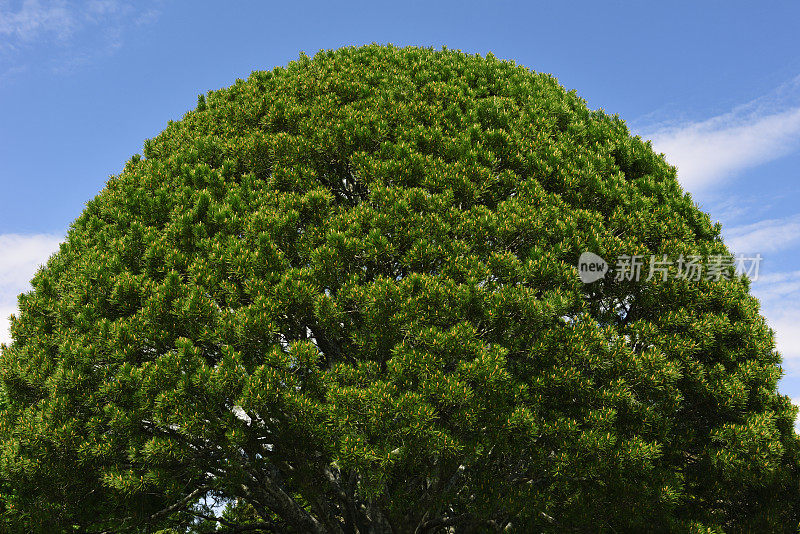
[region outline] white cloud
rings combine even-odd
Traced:
[[[656,151],[664,153],[670,163],[676,166],[681,183],[690,190],[705,188],[742,170],[775,159],[796,149],[800,141],[800,108],[795,108],[780,113],[739,122],[733,113],[659,132],[653,134],[653,144]]]
[[[755,253],[774,252],[787,249],[800,242],[800,214],[782,218],[765,220],[750,224],[733,227],[724,230],[725,242],[732,252],[745,253]]]
[[[0,234],[0,343],[6,343],[10,341],[9,326],[9,315],[17,311],[16,299],[19,294],[30,289],[29,282],[38,269],[58,248],[59,243],[63,240],[62,236],[47,234],[22,235],[18,234]]]
[[[0,64],[0,72],[7,75],[19,69],[23,57],[27,64],[41,64],[54,71],[62,73],[100,57],[111,55],[122,46],[125,36],[135,29],[154,22],[159,17],[162,0],[149,0],[137,3],[120,0],[24,0],[17,8],[13,8],[9,0],[0,0],[0,57],[7,65]],[[29,51],[32,55],[22,55]]]
[[[793,293],[800,295],[800,271],[793,271],[764,274],[760,275],[757,280],[753,282],[754,288],[758,288],[758,297],[763,301],[778,301],[784,299],[789,295]]]
[[[798,407],[800,407],[800,397],[794,397],[790,399],[793,404]],[[800,415],[795,421],[795,432],[796,432],[800,433]]]
[[[775,159],[800,148],[800,76],[779,88],[771,94],[738,107],[727,113],[704,120],[675,125],[656,125],[643,129],[643,137],[652,139],[655,150],[664,153],[668,161],[677,167],[679,180],[688,190],[695,191],[705,189],[733,176],[740,171]]]
[[[761,275],[752,285],[752,293],[760,300],[762,307],[761,311],[770,326],[776,332],[776,345],[783,358],[784,368],[789,375],[800,376],[800,319],[800,271],[788,271]]]
[[[800,321],[800,309],[788,310],[782,314],[778,314],[776,318],[766,317],[771,328],[775,330],[776,338],[776,344],[784,359],[796,370],[800,370],[800,332],[797,328],[798,321]]]
[[[761,211],[770,207],[768,203],[761,199],[759,203],[755,203],[752,196],[748,196],[736,195],[729,192],[725,197],[701,204],[701,209],[713,216],[715,220],[719,221],[725,224],[743,219],[752,220],[753,215],[759,215]]]
[[[75,12],[70,8],[65,1],[47,1],[43,3],[37,0],[24,0],[18,11],[11,11],[8,6],[8,2],[0,2],[0,35],[4,35],[24,41],[30,41],[46,34],[55,36],[60,39],[65,39],[73,32],[78,24]]]
[[[11,338],[9,329],[10,325],[10,315],[18,313],[16,306],[12,307],[6,306],[0,306],[0,344],[5,343],[11,343]]]
[[[91,14],[96,15],[112,14],[118,12],[123,8],[119,1],[115,0],[89,0],[86,4],[87,11]]]
[[[795,306],[777,307],[765,306],[762,312],[766,318],[769,325],[775,332],[776,348],[782,356],[782,365],[787,376],[800,376],[800,332],[797,327],[800,320],[800,307]]]

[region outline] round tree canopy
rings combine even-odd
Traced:
[[[13,344],[3,348],[0,363],[0,512],[8,532],[239,531],[318,533],[649,531],[795,531],[798,524],[798,439],[793,430],[796,409],[776,389],[781,360],[746,278],[726,267],[713,276],[680,276],[684,258],[719,259],[728,254],[719,229],[679,186],[675,169],[616,117],[594,110],[552,78],[506,61],[454,51],[372,45],[318,53],[199,97],[197,107],[145,144],[75,221],[58,253],[38,272],[12,323]],[[615,260],[634,257],[673,261],[661,276],[623,276]],[[577,260],[586,251],[605,259],[612,270],[592,283],[583,283]]]

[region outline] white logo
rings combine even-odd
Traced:
[[[608,265],[604,259],[593,253],[589,252],[585,252],[580,255],[578,262],[578,270],[580,279],[584,283],[592,283],[602,278],[608,270]]]

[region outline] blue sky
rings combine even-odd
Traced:
[[[569,89],[576,89],[590,107],[621,115],[634,131],[651,140],[679,170],[679,180],[706,212],[722,223],[728,243],[735,252],[760,253],[764,257],[754,289],[775,332],[787,374],[780,385],[783,392],[800,400],[800,200],[800,40],[797,36],[800,2],[703,2],[432,2],[204,2],[96,0],[92,1],[0,0],[0,342],[8,340],[5,320],[38,265],[54,250],[70,223],[133,153],[141,152],[143,142],[195,106],[197,95],[232,83],[254,71],[284,65],[304,52],[375,42],[453,48],[511,59],[532,69],[553,74]]]

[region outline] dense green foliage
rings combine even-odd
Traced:
[[[455,52],[374,46],[322,52],[200,97],[197,108],[146,144],[73,223],[65,242],[35,278],[12,324],[13,344],[3,349],[0,367],[1,510],[8,532],[213,531],[215,513],[221,530],[258,527],[264,532],[455,532],[676,531],[680,532],[795,531],[798,524],[798,439],[793,430],[796,409],[776,389],[781,361],[745,277],[722,280],[579,281],[575,260],[587,249],[609,259],[622,254],[725,254],[719,230],[678,185],[676,171],[617,118],[593,110],[550,77],[498,59]]]

